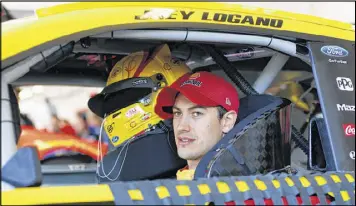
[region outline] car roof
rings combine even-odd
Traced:
[[[283,36],[321,41],[326,40],[338,40],[355,41],[355,32],[351,24],[307,15],[274,10],[250,7],[226,3],[201,2],[195,3],[179,2],[79,2],[58,5],[37,10],[35,18],[31,18],[9,21],[2,24],[2,51],[1,60],[3,61],[18,54],[32,49],[44,44],[51,44],[55,41],[63,43],[69,40],[78,39],[83,37],[116,30],[127,29],[160,28],[173,28],[222,31],[231,32],[250,33],[262,35]]]

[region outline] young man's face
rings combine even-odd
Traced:
[[[223,122],[219,120],[218,113],[218,109],[215,107],[201,107],[193,103],[189,100],[183,95],[179,94],[176,99],[175,104],[173,107],[173,124],[176,144],[177,146],[178,154],[182,159],[189,160],[199,160],[222,138],[223,134],[224,127]]]

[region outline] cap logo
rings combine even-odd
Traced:
[[[180,87],[182,87],[186,85],[192,85],[198,87],[200,87],[202,84],[202,82],[197,80],[196,79],[200,77],[200,73],[195,73],[191,75],[188,80],[184,81],[181,85]]]
[[[202,83],[203,82],[194,79],[190,79],[185,81],[181,84],[181,88],[182,87],[186,85],[190,85],[198,87],[201,87]]]
[[[229,98],[226,98],[226,104],[230,106],[231,106],[231,102]]]
[[[192,74],[189,78],[190,79],[196,79],[200,77],[200,73],[196,73]]]

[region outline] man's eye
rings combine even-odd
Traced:
[[[194,112],[192,113],[193,117],[198,117],[204,114],[200,112]]]
[[[173,112],[173,116],[176,117],[177,117],[181,116],[181,112]]]

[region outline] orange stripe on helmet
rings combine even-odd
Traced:
[[[157,47],[149,58],[146,58],[149,56],[149,52],[145,52],[143,60],[136,71],[134,75],[134,77],[139,77],[139,76],[142,72],[146,66],[147,65],[154,59],[158,52],[162,49],[164,45],[160,45],[158,48]]]
[[[139,77],[140,73],[142,72],[144,68],[147,64],[146,65],[147,59],[147,58],[149,55],[149,53],[148,52],[144,52],[144,55],[142,60],[139,66],[133,76],[134,77]]]

